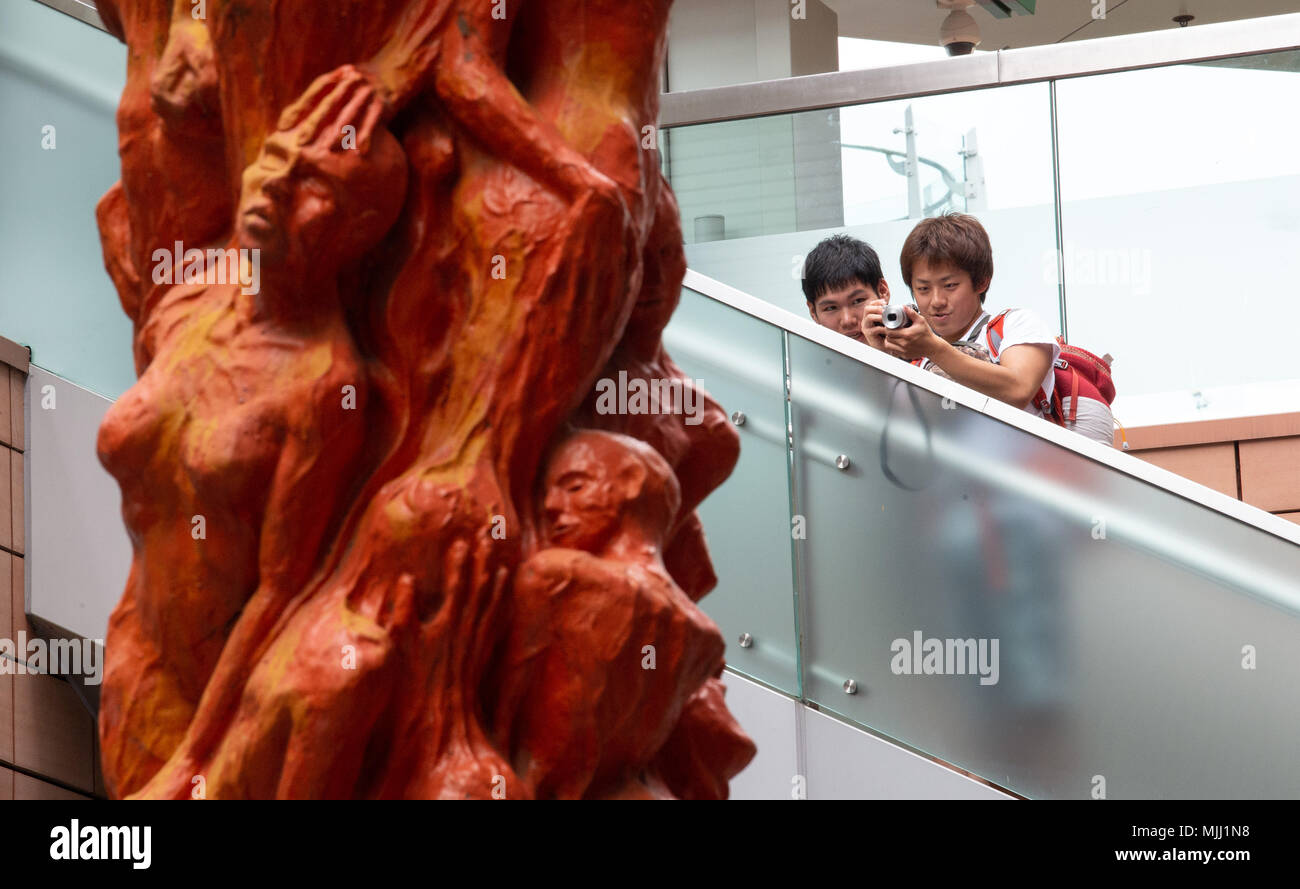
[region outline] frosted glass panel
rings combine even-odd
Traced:
[[[705,500],[699,510],[719,580],[718,587],[701,601],[701,607],[720,625],[727,642],[727,662],[734,670],[796,695],[798,686],[791,562],[791,533],[787,459],[782,330],[686,289],[679,307],[665,333],[665,346],[685,373],[696,380],[730,413],[743,412],[740,459],[731,477]],[[754,639],[750,647],[741,647],[737,640],[745,633]]]
[[[1292,544],[971,410],[944,409],[941,398],[791,334],[789,340],[797,511],[808,515],[808,539],[799,542],[805,696],[823,707],[1030,797],[1088,798],[1101,775],[1108,798],[1221,797],[1295,797],[1300,795],[1300,761],[1293,755],[1300,714],[1300,550]],[[835,468],[838,455],[849,457],[848,470]]]

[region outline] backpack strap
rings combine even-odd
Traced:
[[[1012,309],[1005,309],[989,321],[984,332],[990,355],[996,359],[1000,353],[1005,321],[1007,315]],[[1040,409],[1045,417],[1061,425],[1061,421],[1056,419],[1059,409],[1046,394],[1045,390],[1040,386],[1033,399],[1032,403]]]
[[[979,345],[978,339],[981,332],[989,321],[991,317],[988,313],[984,313],[981,317],[976,325],[970,332],[969,336],[962,340],[957,341],[952,344],[955,346],[960,346],[964,345],[975,346]],[[921,358],[912,360],[910,363],[918,367],[922,367],[924,363],[925,359]]]
[[[983,313],[978,323],[970,332],[969,336],[954,345],[977,345],[979,336],[981,332],[992,317],[987,313]]]
[[[1005,319],[1011,309],[1006,309],[993,318],[988,323],[985,332],[985,337],[991,356],[997,358],[1001,349]]]

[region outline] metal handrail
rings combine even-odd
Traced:
[[[75,18],[102,31],[107,31],[95,7],[94,3],[89,0],[36,0],[41,3]]]
[[[861,70],[825,73],[706,89],[665,93],[660,97],[660,128],[667,128],[900,99],[997,86],[1028,83],[1300,49],[1300,12],[1266,17],[954,57],[936,61]]]

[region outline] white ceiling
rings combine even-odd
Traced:
[[[1093,20],[1092,13],[1096,0],[1038,0],[1035,14],[996,19],[986,9],[975,7],[970,10],[980,26],[982,40],[979,49],[991,50],[1057,43],[1066,40],[1082,40],[1177,27],[1172,17],[1185,13],[1196,16],[1190,26],[1288,13],[1300,12],[1300,0],[1106,0],[1106,19]],[[840,36],[900,42],[937,45],[940,24],[948,13],[936,7],[935,0],[822,0],[838,14]]]

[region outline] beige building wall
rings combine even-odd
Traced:
[[[1300,523],[1300,412],[1156,426],[1126,430],[1131,454],[1161,467],[1291,521]],[[1115,443],[1120,446],[1120,437],[1117,432]]]
[[[72,686],[58,677],[0,672],[0,800],[79,799],[104,795],[98,761],[97,735],[94,720]],[[0,336],[0,638],[16,640],[21,631],[34,638],[25,613],[24,449],[24,393],[29,350]]]

